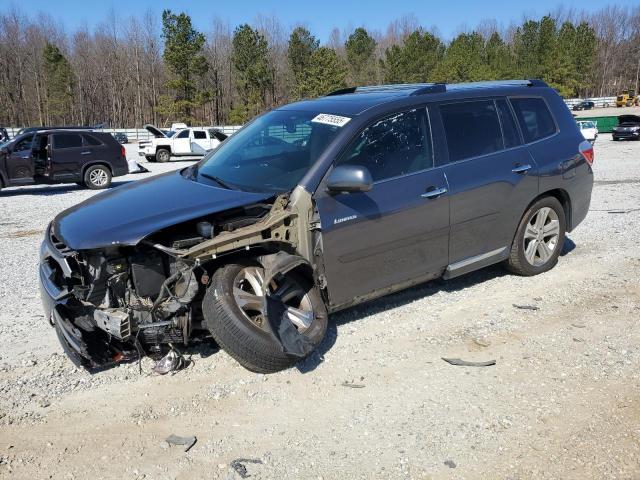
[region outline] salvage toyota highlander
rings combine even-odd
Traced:
[[[324,338],[328,313],[439,277],[450,278],[502,261],[513,273],[528,276],[546,272],[556,264],[567,233],[576,227],[587,215],[593,182],[593,147],[581,134],[565,104],[555,91],[537,79],[448,85],[440,84],[399,85],[347,88],[318,99],[290,104],[259,116],[193,166],[130,184],[94,197],[58,215],[49,225],[41,250],[40,281],[45,312],[69,357],[89,370],[211,338],[242,365],[255,372],[278,372],[310,354]]]

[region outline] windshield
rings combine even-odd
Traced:
[[[194,173],[198,180],[209,184],[213,178],[215,183],[243,190],[275,192],[291,190],[300,180],[335,137],[340,127],[325,121],[325,117],[319,117],[317,112],[273,111],[258,118],[224,142],[220,147],[203,158]],[[331,117],[343,119],[340,125],[344,125],[349,119],[342,117]]]

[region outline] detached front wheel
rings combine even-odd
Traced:
[[[230,355],[246,368],[254,372],[263,373],[273,373],[290,367],[296,363],[300,358],[286,354],[272,331],[265,309],[264,294],[264,269],[256,264],[231,264],[219,268],[213,275],[203,300],[203,312],[209,329],[216,342]],[[284,305],[286,318],[282,321],[290,321],[299,334],[303,335],[315,346],[319,345],[327,330],[327,312],[320,293],[315,285],[305,277],[293,271],[282,278],[271,281],[268,287],[271,295],[280,299]]]
[[[564,243],[566,230],[566,220],[563,207],[555,197],[545,197],[535,202],[525,213],[520,223],[513,242],[509,259],[507,261],[507,268],[514,273],[525,276],[533,276],[547,271],[554,267],[557,263],[559,255]]]

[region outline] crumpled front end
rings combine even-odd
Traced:
[[[148,247],[109,248],[98,251],[72,251],[49,230],[40,249],[40,290],[46,317],[53,326],[65,351],[76,365],[92,369],[116,363],[155,351],[160,353],[163,344],[186,344],[198,322],[190,304],[199,293],[200,275],[194,269],[194,265],[176,259]]]

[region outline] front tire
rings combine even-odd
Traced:
[[[556,265],[565,240],[566,228],[566,219],[563,207],[555,197],[544,197],[533,204],[525,213],[519,225],[512,245],[510,255],[506,263],[508,270],[516,274],[524,276],[532,276],[548,271]]]
[[[89,189],[96,190],[108,188],[111,185],[112,175],[108,167],[101,165],[93,165],[86,170],[84,176],[84,183]]]
[[[215,271],[203,300],[203,311],[207,326],[216,342],[232,357],[249,370],[258,373],[273,373],[291,367],[300,359],[283,353],[282,346],[271,332],[268,319],[262,307],[264,298],[261,292],[264,271],[258,264],[227,264]],[[292,319],[292,324],[316,346],[320,344],[326,332],[327,324],[327,312],[318,288],[304,276],[291,272],[282,279],[280,284],[273,286],[274,295],[279,295],[292,314],[306,318],[306,322],[296,324]]]
[[[165,163],[170,161],[171,155],[169,150],[165,149],[158,149],[156,153],[156,161],[160,163]]]

